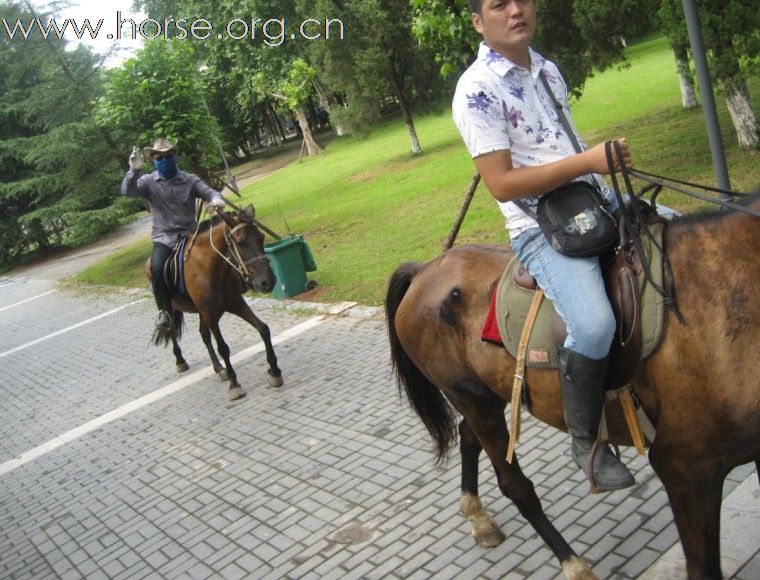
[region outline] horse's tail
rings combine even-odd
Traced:
[[[165,348],[171,342],[173,337],[177,341],[181,339],[185,323],[184,320],[184,314],[181,310],[175,309],[171,312],[172,322],[170,330],[155,329],[152,336],[151,341],[155,346],[163,345]]]
[[[424,264],[408,263],[399,267],[391,277],[386,297],[386,315],[391,355],[391,363],[399,384],[399,392],[402,387],[412,407],[420,418],[433,439],[436,446],[438,464],[445,458],[449,450],[456,441],[457,433],[457,425],[455,413],[441,392],[419,369],[407,354],[397,334],[395,323],[396,314],[399,306],[411,284],[414,276],[424,268]]]

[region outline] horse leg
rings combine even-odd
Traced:
[[[228,311],[236,315],[249,323],[256,329],[265,345],[267,360],[269,366],[268,373],[268,381],[270,386],[277,387],[282,386],[283,383],[281,370],[278,368],[277,360],[271,340],[270,328],[266,324],[256,316],[245,301],[241,296],[239,302],[232,306]]]
[[[222,381],[227,381],[228,377],[226,369],[222,367],[217,357],[211,342],[211,332],[201,316],[200,320],[199,329],[203,342],[206,347],[212,363],[214,372],[217,374]]]
[[[482,506],[478,491],[478,477],[479,459],[482,446],[464,418],[459,425],[462,474],[460,510],[470,523],[473,535],[480,547],[495,547],[504,541],[505,537]]]
[[[504,414],[505,402],[496,396],[486,385],[479,381],[468,380],[455,385],[453,392],[447,392],[448,398],[465,419],[490,459],[497,476],[498,485],[503,495],[512,500],[521,514],[530,524],[556,556],[566,577],[571,580],[587,580],[596,578],[588,565],[570,547],[558,531],[545,515],[532,483],[523,473],[516,457],[509,463],[505,460],[509,435]]]
[[[223,338],[218,323],[218,318],[211,324],[207,324],[216,340],[218,352],[224,361],[230,385],[228,393],[230,402],[239,399],[245,396],[245,392],[237,381],[236,374],[230,362],[230,350]]]
[[[173,353],[175,357],[176,365],[176,372],[181,373],[186,371],[190,368],[183,356],[175,334],[172,334],[171,339],[173,347]]]
[[[667,493],[686,559],[687,574],[689,579],[722,579],[720,560],[720,513],[723,483],[726,475],[721,466],[709,461],[690,461],[686,459],[674,459],[675,452],[665,453],[655,443],[649,453],[650,463],[663,484]]]

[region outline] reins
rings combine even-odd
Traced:
[[[678,187],[674,183],[690,187],[714,192],[733,197],[748,197],[753,194],[743,192],[731,191],[677,179],[665,176],[661,176],[639,170],[627,169],[628,173],[644,181],[648,181],[651,184],[641,192],[644,193],[650,188],[656,187],[657,191],[653,195],[652,202],[653,208],[655,205],[654,198],[659,192],[664,187],[680,193],[730,209],[758,217],[760,217],[760,211],[722,199],[711,197],[692,191]]]
[[[750,194],[731,191],[632,169],[626,168],[624,163],[620,164],[619,172],[625,185],[627,194],[633,202],[628,205],[624,203],[617,177],[618,170],[614,164],[612,153],[613,148],[619,161],[623,158],[622,149],[618,141],[607,141],[605,145],[609,174],[620,209],[625,228],[633,248],[638,255],[646,281],[663,297],[666,306],[673,311],[679,322],[684,323],[676,302],[676,291],[669,259],[650,231],[642,215],[639,201],[646,194],[651,192],[649,205],[656,213],[656,196],[665,188],[742,213],[760,217],[760,211],[724,199],[720,199],[685,189],[679,185],[720,193],[725,196],[738,197],[750,196]],[[654,282],[648,262],[641,243],[641,235],[647,235],[654,249],[661,254],[666,274],[671,284],[661,286]],[[649,183],[638,194],[634,193],[630,180],[631,175]]]
[[[652,234],[641,212],[639,201],[641,195],[649,189],[645,188],[638,197],[634,192],[629,175],[629,171],[623,162],[623,154],[621,144],[617,141],[606,141],[605,149],[610,177],[613,185],[613,189],[617,200],[628,239],[639,259],[646,282],[663,298],[665,306],[672,311],[680,323],[685,324],[677,304],[676,297],[676,289],[669,259],[663,248]],[[649,262],[644,251],[641,239],[642,234],[646,235],[653,247],[662,257],[663,265],[667,278],[672,283],[660,285],[653,278]],[[631,203],[626,205],[622,196],[617,177],[617,172],[612,155],[613,147],[620,164],[620,172],[628,194],[631,199]],[[659,184],[652,196],[653,200],[663,187]],[[631,247],[625,248],[621,246],[620,251],[630,251]]]

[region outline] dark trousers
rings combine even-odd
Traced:
[[[151,283],[155,300],[159,310],[164,310],[169,311],[171,302],[171,293],[166,285],[163,274],[164,264],[172,253],[172,249],[164,245],[154,242],[150,261]]]

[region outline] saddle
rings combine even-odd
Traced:
[[[646,216],[652,239],[642,238],[642,247],[649,263],[652,280],[647,280],[640,260],[622,222],[619,227],[621,238],[620,250],[602,265],[607,291],[616,319],[616,331],[609,357],[610,363],[606,386],[608,390],[619,388],[629,382],[635,374],[640,362],[652,354],[661,341],[664,322],[665,300],[652,283],[663,287],[663,260],[653,243],[661,248],[666,221],[652,212]],[[515,256],[509,263],[496,289],[492,303],[494,311],[490,318],[496,321],[499,333],[489,332],[487,323],[482,336],[483,340],[503,344],[513,357],[517,359],[520,340],[534,295],[538,288],[535,280]],[[567,335],[565,324],[548,300],[543,300],[537,312],[525,355],[525,366],[529,368],[558,368],[557,347],[563,344]]]
[[[164,264],[163,271],[164,281],[172,294],[186,296],[186,290],[184,278],[184,264],[186,252],[190,252],[187,246],[188,238],[183,235],[177,242],[170,256]]]

